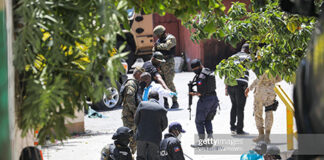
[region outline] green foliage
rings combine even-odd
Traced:
[[[44,142],[46,136],[51,136],[52,141],[55,138],[61,140],[65,139],[68,134],[64,124],[66,117],[74,118],[74,111],[83,109],[86,97],[90,97],[93,101],[98,101],[102,96],[105,91],[105,86],[111,83],[101,80],[103,77],[110,77],[112,84],[114,84],[119,71],[123,70],[119,60],[126,54],[118,54],[113,57],[112,51],[115,45],[116,35],[121,32],[120,23],[127,23],[127,1],[107,0],[98,1],[92,0],[71,0],[67,1],[47,0],[19,0],[15,6],[15,31],[16,39],[14,44],[15,48],[15,59],[14,63],[18,74],[16,91],[17,95],[17,103],[19,118],[19,126],[23,131],[23,136],[30,130],[40,130],[39,135],[40,143]]]
[[[178,18],[182,20],[190,20],[194,17],[199,13],[205,14],[206,13],[211,13],[217,15],[223,15],[224,13],[225,7],[221,2],[221,0],[140,0],[142,1],[134,0],[128,0],[130,6],[135,8],[138,12],[142,10],[146,13],[157,13],[161,15],[165,15],[163,14],[168,13],[175,15]]]
[[[310,39],[316,19],[311,17],[305,17],[298,15],[289,14],[282,11],[279,6],[279,0],[272,1],[264,0],[253,0],[250,7],[253,11],[246,11],[245,4],[238,2],[233,3],[226,15],[220,16],[215,16],[211,13],[206,14],[202,13],[198,14],[194,20],[186,22],[186,27],[193,30],[191,38],[197,42],[202,39],[214,38],[225,41],[235,47],[240,42],[245,41],[250,44],[250,50],[253,61],[252,63],[246,61],[243,65],[250,69],[254,70],[259,75],[268,72],[275,76],[278,75],[288,82],[294,81],[295,72],[301,59],[304,57],[308,42]],[[237,66],[231,66],[233,59],[229,59],[220,63],[216,71],[221,75],[225,74],[225,76],[232,80],[226,80],[232,82],[241,75],[239,73],[232,75],[237,70]],[[230,73],[228,67],[230,66],[234,67]]]
[[[224,83],[229,86],[233,86],[237,85],[237,83],[236,78],[240,77],[244,77],[244,72],[247,71],[245,67],[243,66],[243,62],[241,62],[237,64],[234,63],[234,61],[236,62],[238,61],[238,57],[229,57],[227,60],[223,59],[220,63],[220,64],[216,66],[215,74],[218,74],[220,78],[226,77],[225,78]]]

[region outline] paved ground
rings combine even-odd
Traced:
[[[102,147],[108,143],[112,142],[111,138],[113,133],[118,127],[122,126],[121,115],[121,109],[116,109],[111,111],[103,112],[102,113],[109,118],[96,119],[90,119],[85,116],[85,126],[87,134],[85,135],[73,137],[63,143],[57,143],[43,149],[45,160],[68,160],[72,159],[85,160],[96,160],[100,158],[100,152]],[[196,103],[198,98],[194,98],[191,117],[191,121],[189,121],[189,113],[187,109],[188,105],[188,90],[187,83],[194,75],[192,72],[176,73],[175,82],[178,93],[180,109],[176,110],[169,110],[168,115],[169,122],[177,121],[183,124],[183,128],[188,132],[182,135],[182,144],[184,152],[192,159],[206,160],[217,159],[225,160],[228,159],[239,159],[240,155],[220,155],[219,152],[208,152],[210,155],[195,154],[195,151],[190,146],[194,141],[194,136],[196,133],[195,125],[194,124]],[[231,104],[229,97],[225,97],[224,89],[225,87],[222,80],[217,77],[217,92],[220,102],[221,109],[217,114],[213,121],[214,131],[215,134],[226,134],[218,136],[224,136],[232,140],[243,140],[245,148],[252,148],[251,144],[245,143],[250,141],[257,132],[253,115],[253,92],[249,95],[245,109],[244,130],[250,133],[250,135],[243,137],[234,137],[230,136],[229,123],[229,119]],[[286,110],[284,104],[279,100],[280,104],[278,109],[274,114],[274,123],[272,133],[279,134],[284,134],[286,130]],[[286,147],[285,144],[286,140],[282,138],[278,138],[272,141],[284,151]],[[292,85],[282,82],[280,84],[290,97],[292,97]],[[250,85],[255,78],[255,75],[251,72]]]

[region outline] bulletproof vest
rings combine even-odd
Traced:
[[[135,98],[135,102],[137,107],[138,105],[141,101],[141,95],[139,91],[139,86],[137,81],[133,79],[129,79],[125,81],[120,88],[119,94],[122,101],[124,98],[124,94],[126,86],[125,86],[129,80],[130,82],[131,80],[135,82],[136,86],[137,86],[135,91],[136,95],[134,98]]]
[[[111,144],[109,147],[109,155],[108,160],[132,160],[132,155],[129,148],[127,147],[116,147],[116,145],[115,144]]]
[[[200,94],[202,94],[202,96],[215,95],[216,95],[216,91],[215,93],[216,87],[216,82],[215,77],[212,71],[209,71],[211,70],[207,68],[203,68],[199,76],[198,76],[196,80],[197,84],[197,89]]]
[[[157,50],[155,51],[160,51],[163,55],[167,56],[171,56],[176,54],[176,46],[173,47],[169,50]],[[169,35],[164,39],[158,39],[156,43],[158,44],[161,43],[167,43],[165,42],[169,39],[167,38],[171,35]]]

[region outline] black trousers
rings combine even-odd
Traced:
[[[244,123],[244,109],[246,101],[246,98],[244,94],[246,87],[247,89],[248,84],[246,83],[239,83],[238,85],[234,86],[228,86],[228,93],[230,97],[232,104],[232,106],[230,116],[230,122],[231,130],[236,130],[237,132],[241,132],[243,131]],[[236,121],[237,119],[237,123],[235,126]]]
[[[147,141],[136,141],[137,145],[137,155],[136,159],[139,160],[159,160],[159,146],[157,144]]]

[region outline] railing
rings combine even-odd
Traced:
[[[294,120],[293,122],[294,114],[294,104],[290,98],[288,96],[283,90],[280,85],[277,85],[274,89],[277,94],[281,100],[282,100],[286,107],[287,129],[287,149],[289,150],[293,150],[294,148],[294,144],[293,140],[294,136],[295,136],[297,140],[297,134],[298,133],[294,132],[293,126]]]

